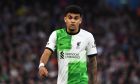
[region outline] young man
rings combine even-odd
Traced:
[[[91,81],[91,84],[96,84],[97,68],[97,63],[96,58],[97,52],[96,48],[95,41],[92,34],[84,30],[79,28],[80,23],[81,25],[82,19],[82,11],[80,7],[79,6],[71,5],[72,6],[68,6],[65,11],[64,19],[66,26],[66,28],[59,29],[53,32],[50,36],[50,37],[43,54],[42,55],[40,61],[39,70],[39,74],[42,79],[48,75],[47,67],[46,69],[45,65],[48,61],[49,58],[55,49],[57,50],[58,60],[58,75],[57,84],[88,84],[88,81]],[[87,56],[89,59],[89,65],[91,66],[90,70],[89,75],[88,77],[87,64]]]

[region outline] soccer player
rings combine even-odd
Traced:
[[[43,78],[47,76],[48,74],[47,68],[45,66],[48,61],[48,60],[52,53],[56,50],[57,51],[58,59],[58,73],[57,84],[88,84],[89,81],[91,81],[91,84],[96,84],[97,70],[97,63],[96,58],[97,52],[95,42],[93,35],[89,32],[80,28],[80,24],[82,23],[82,15],[83,17],[82,11],[80,7],[76,5],[71,5],[67,7],[66,7],[64,15],[64,21],[66,25],[66,28],[59,29],[54,31],[50,36],[48,41],[46,45],[46,48],[43,53],[40,59],[39,70],[39,74],[41,78]],[[91,67],[88,73],[88,71],[87,64],[88,62]],[[89,58],[89,61],[86,59]],[[89,72],[89,76],[88,74]]]

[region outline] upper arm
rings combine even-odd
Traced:
[[[51,56],[52,52],[50,49],[47,48],[45,49],[43,54],[46,56]]]
[[[49,58],[52,54],[52,51],[46,48],[43,53],[40,59],[40,63],[42,63],[46,64],[47,63]]]
[[[52,51],[52,53],[55,49],[56,43],[56,31],[54,31],[50,36],[48,41],[46,45],[46,48]]]
[[[96,56],[97,55],[92,55],[94,56],[89,56],[88,55],[89,59],[90,64],[92,62],[96,62],[97,61]]]
[[[90,34],[88,40],[88,44],[86,48],[87,50],[87,55],[91,56],[89,55],[93,56],[91,55],[96,55],[97,53],[96,45],[95,42],[94,38],[92,34]]]

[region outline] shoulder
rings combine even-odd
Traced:
[[[59,34],[63,34],[64,30],[65,29],[58,29],[56,30],[55,30],[50,34],[50,38],[57,38],[58,33]]]
[[[60,28],[62,29],[57,29],[52,32],[52,34],[60,33],[64,31],[64,28]]]
[[[81,29],[81,34],[82,34],[87,37],[89,38],[93,37],[92,33],[89,32],[83,29]]]
[[[55,32],[62,32],[66,30],[63,28],[55,30]]]

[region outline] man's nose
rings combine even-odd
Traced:
[[[70,20],[72,21],[70,22],[75,23],[75,20],[73,19]]]

